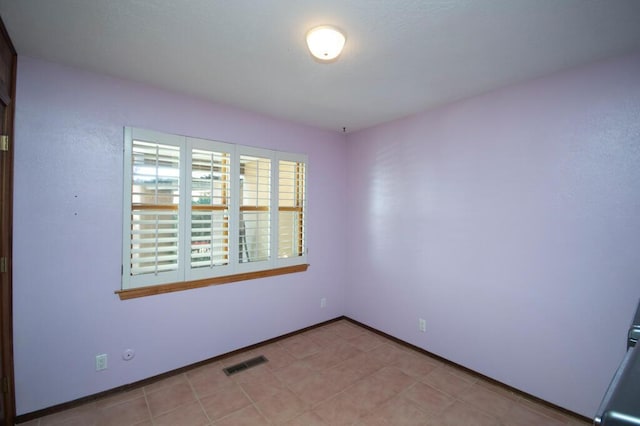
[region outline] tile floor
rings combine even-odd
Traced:
[[[440,426],[505,425],[586,425],[590,424],[525,398],[487,381],[393,342],[344,319],[271,344],[176,375],[137,389],[113,395],[67,411],[57,413],[21,424],[27,426],[136,425],[140,426],[261,425],[436,425]],[[221,369],[258,355],[265,355],[269,362],[227,377]]]

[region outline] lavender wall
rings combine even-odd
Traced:
[[[626,332],[640,294],[640,53],[487,94],[348,136],[349,254],[346,315],[495,379],[583,415],[592,416],[624,352]],[[427,333],[417,332],[418,317],[426,319]]]
[[[20,57],[17,92],[15,171],[14,251],[14,336],[17,414],[27,413],[152,376],[342,315],[346,272],[345,251],[335,241],[347,231],[344,219],[346,168],[344,135],[288,123],[144,86],[143,85],[68,68],[26,57]],[[123,129],[125,125],[267,148],[304,153],[309,155],[309,268],[308,272],[124,301],[120,301],[114,293],[120,286],[122,214]],[[109,355],[109,370],[95,372],[94,356],[103,352]],[[125,363],[119,354],[128,347],[137,350],[135,359]],[[320,297],[327,297],[327,308],[320,309]]]
[[[344,314],[522,390],[590,417],[623,354],[626,329],[640,294],[640,53],[474,98],[344,137],[136,84],[21,56],[17,87],[14,252],[14,343],[18,415],[129,383]],[[112,294],[119,287],[122,199],[122,129],[124,125],[309,154],[309,241],[311,269],[303,273],[125,301]],[[95,373],[93,357],[101,352],[109,355],[109,370]],[[132,362],[121,361],[120,353],[131,346],[138,354]],[[349,229],[349,247],[343,251],[334,241]],[[417,332],[417,317],[427,319],[427,333]],[[319,309],[319,298],[328,297],[328,308]]]

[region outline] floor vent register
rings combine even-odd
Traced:
[[[267,358],[261,355],[261,356],[256,357],[225,368],[223,369],[224,373],[228,376],[235,374],[250,368],[264,363],[268,361]]]

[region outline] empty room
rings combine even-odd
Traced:
[[[0,99],[3,105],[1,192],[2,424],[44,425],[535,425],[640,424],[637,397],[620,396],[640,383],[633,321],[640,298],[640,2],[633,0],[299,0],[108,0],[0,0],[4,42],[0,54]]]

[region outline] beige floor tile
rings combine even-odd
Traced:
[[[162,414],[180,406],[195,401],[196,399],[192,389],[188,382],[183,382],[156,391],[147,395],[147,400],[152,417],[156,417]]]
[[[81,418],[84,421],[90,421],[90,419],[95,419],[96,413],[96,404],[92,402],[84,405],[53,414],[44,417],[40,419],[40,426],[54,426],[60,425],[73,419]]]
[[[96,408],[103,408],[118,404],[124,402],[132,400],[144,396],[144,392],[142,388],[139,388],[131,390],[117,393],[100,399],[96,401]]]
[[[583,426],[592,425],[594,421],[580,418],[574,416],[570,416],[567,425],[574,426]]]
[[[412,401],[418,404],[421,408],[427,412],[435,415],[440,413],[449,406],[454,403],[455,399],[449,395],[445,394],[430,386],[422,383],[416,383],[404,392],[403,396]]]
[[[316,404],[325,400],[342,390],[336,382],[328,375],[323,372],[319,372],[290,385],[289,388],[301,399],[310,404]]]
[[[551,418],[531,409],[531,408],[520,403],[513,403],[507,415],[502,419],[505,426],[535,426],[539,425],[554,426],[566,425],[566,422]]]
[[[370,375],[388,365],[368,353],[361,353],[352,358],[348,359],[337,365],[333,369],[340,371],[346,374],[351,373],[355,373],[360,378]]]
[[[478,375],[468,371],[463,368],[460,368],[454,365],[445,364],[445,369],[451,373],[467,381],[472,383],[476,383],[479,379]]]
[[[276,343],[273,343],[259,349],[255,352],[266,357],[268,361],[265,365],[268,369],[273,370],[277,370],[287,366],[294,362],[296,359]]]
[[[317,345],[312,339],[303,335],[298,335],[289,338],[279,343],[281,348],[282,348],[286,351],[292,356],[297,359],[305,358],[318,352],[321,350],[321,346]]]
[[[219,363],[215,363],[210,366],[203,367],[187,372],[186,376],[188,380],[195,392],[197,397],[200,398],[210,395],[216,391],[221,387],[226,386],[234,381],[222,371],[223,366]]]
[[[144,391],[147,395],[162,389],[178,384],[187,382],[186,376],[183,374],[179,374],[177,375],[168,377],[154,382],[144,387]]]
[[[425,425],[430,418],[428,414],[422,410],[419,405],[403,397],[395,397],[385,403],[373,412],[378,415],[388,423],[392,425],[415,426]]]
[[[366,331],[363,328],[353,324],[351,322],[343,320],[334,323],[328,326],[332,332],[333,332],[339,337],[345,339],[351,339],[356,337],[364,333]]]
[[[331,369],[323,371],[322,375],[326,377],[334,383],[336,387],[337,392],[342,391],[367,375],[348,369],[341,369],[340,367],[336,367]]]
[[[485,387],[481,386],[476,383],[458,395],[458,399],[466,402],[488,413],[501,418],[505,418],[508,414],[512,406],[515,402],[508,398],[492,391]]]
[[[257,402],[274,395],[286,389],[286,385],[282,382],[268,369],[263,369],[261,373],[253,376],[249,375],[245,376],[245,380],[241,381],[240,385],[253,402]]]
[[[99,418],[95,413],[84,415],[83,416],[75,417],[63,420],[59,423],[55,423],[56,426],[94,426],[98,424]]]
[[[374,412],[372,412],[360,418],[353,426],[395,426],[385,420],[385,419]]]
[[[304,359],[304,365],[311,369],[315,371],[321,371],[332,367],[338,364],[344,360],[337,357],[335,351],[335,344],[324,346],[319,352]]]
[[[104,408],[98,409],[99,417],[95,425],[100,426],[119,426],[132,425],[150,420],[148,407],[144,397],[139,398]]]
[[[396,345],[392,344],[392,342],[388,342],[375,348],[367,353],[372,356],[387,365],[392,365],[398,361],[407,351],[400,348]]]
[[[209,419],[201,406],[199,402],[193,402],[188,404],[187,404],[153,419],[154,426],[205,426],[210,424]]]
[[[21,423],[20,422],[20,426],[39,426],[40,424],[40,419],[36,419]]]
[[[324,421],[320,416],[311,411],[307,411],[284,424],[286,426],[329,426],[329,424]]]
[[[370,411],[391,398],[399,392],[383,380],[373,376],[369,376],[355,383],[344,391],[352,402],[365,411]]]
[[[280,369],[276,371],[274,371],[274,375],[285,384],[292,384],[297,382],[308,376],[315,374],[315,371],[310,368],[307,364],[301,361],[296,361],[288,366]]]
[[[415,352],[424,357],[431,363],[436,366],[440,368],[444,368],[447,364],[445,361],[439,358],[434,355],[434,356],[428,355],[430,354],[421,353],[418,351]]]
[[[254,406],[250,405],[233,413],[226,417],[218,421],[214,422],[214,426],[256,426],[269,425],[269,422],[258,412]]]
[[[352,399],[348,393],[341,393],[322,403],[313,409],[313,412],[323,419],[328,424],[334,426],[350,425],[357,421],[363,416],[367,414],[367,410],[362,407]]]
[[[87,418],[89,417],[75,417],[61,422],[56,424],[58,426],[95,426],[97,421],[95,417]]]
[[[430,359],[424,356],[422,356],[416,353],[406,352],[405,353],[399,354],[396,360],[392,365],[398,368],[407,374],[416,377],[422,377],[439,367],[434,363],[432,363]]]
[[[518,401],[530,409],[537,412],[561,422],[568,422],[568,419],[565,414],[548,406],[536,401],[533,401],[525,397],[521,397]]]
[[[340,341],[330,347],[330,348],[335,357],[340,361],[347,360],[356,356],[362,353],[362,351],[351,344],[347,341]]]
[[[317,371],[328,369],[342,362],[359,355],[361,351],[345,341],[340,341],[324,347],[317,353],[306,358],[305,361],[310,368]]]
[[[403,391],[408,388],[416,382],[414,378],[395,367],[385,367],[370,375],[376,378],[387,388],[394,393],[398,393]]]
[[[212,394],[206,397],[200,399],[200,403],[210,419],[215,421],[252,404],[250,400],[240,386],[234,383],[229,384],[220,388]]]
[[[520,397],[516,393],[502,385],[488,381],[482,378],[478,378],[476,385],[481,386],[490,390],[495,393],[512,400],[515,401],[519,400]]]
[[[273,423],[282,423],[290,420],[298,416],[310,408],[309,404],[300,399],[293,393],[289,391],[283,391],[256,403],[258,409],[267,419]]]
[[[231,376],[234,382],[238,383],[251,399],[254,403],[275,394],[287,388],[281,380],[277,378],[272,370],[268,368],[266,364],[262,364]]]
[[[449,370],[441,368],[437,368],[422,378],[421,381],[443,392],[455,397],[471,387],[473,383],[459,376],[452,374]]]
[[[428,425],[447,426],[500,426],[501,422],[495,417],[493,417],[474,407],[464,402],[457,401],[448,407],[439,415],[428,419]],[[543,422],[537,426],[546,426]]]
[[[326,327],[322,327],[317,329],[316,329],[305,332],[303,335],[311,339],[313,342],[321,347],[324,347],[333,344],[338,341],[343,340],[332,331]]]
[[[370,331],[366,331],[352,338],[347,339],[347,342],[362,351],[366,352],[371,350],[385,343],[386,340],[380,336]]]

